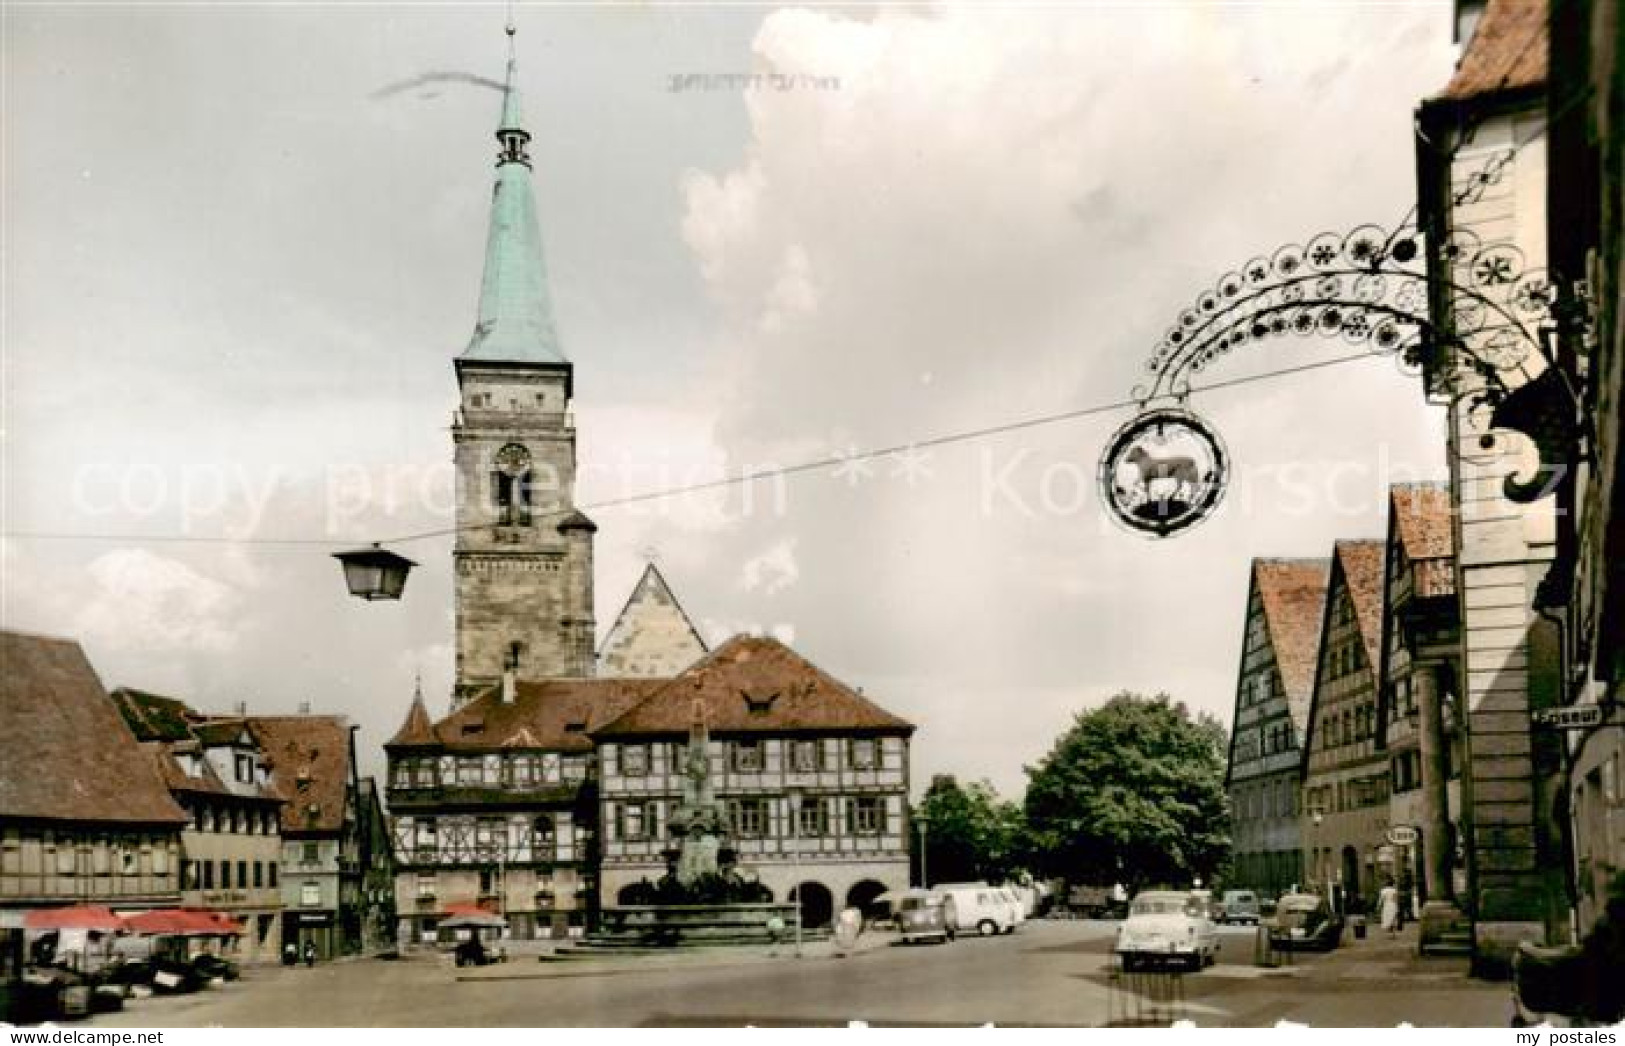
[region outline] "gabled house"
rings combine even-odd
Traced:
[[[1276,897],[1304,879],[1300,822],[1301,746],[1306,730],[1330,561],[1323,559],[1254,559],[1250,576],[1226,778],[1232,814],[1234,859],[1231,876],[1234,884]]]
[[[117,688],[110,697],[189,820],[181,835],[181,900],[184,906],[223,912],[243,922],[244,933],[239,943],[239,957],[250,961],[275,957],[280,941],[281,798],[271,786],[270,771],[252,733],[241,720],[209,721],[179,700],[129,688]]]
[[[188,817],[171,795],[157,765],[127,728],[77,642],[0,630],[0,772],[0,908],[29,908],[88,902],[129,910],[174,905],[180,901],[181,833]]]
[[[509,676],[502,684],[477,690],[439,723],[431,722],[420,692],[415,695],[403,726],[384,747],[389,761],[388,796],[397,866],[394,895],[399,941],[410,944],[431,943],[441,936],[440,922],[475,907],[507,918],[512,935],[522,939],[563,935],[586,926],[589,908],[596,898],[592,743],[589,732],[661,687],[667,680],[568,679],[521,682]]]
[[[781,901],[801,899],[806,922],[822,926],[841,905],[865,905],[884,891],[908,886],[908,831],[906,811],[910,725],[772,638],[736,636],[619,716],[590,732],[598,751],[602,854],[601,889],[605,904],[615,903],[630,886],[662,876],[674,841],[667,822],[682,799],[682,769],[691,727],[699,717],[710,735],[707,756],[717,796],[725,804],[738,861]]]
[[[1344,907],[1354,903],[1370,906],[1384,879],[1394,874],[1391,853],[1384,862],[1388,824],[1389,770],[1378,727],[1378,673],[1381,661],[1384,542],[1379,540],[1336,541],[1331,563],[1302,762],[1303,813],[1306,883]]]

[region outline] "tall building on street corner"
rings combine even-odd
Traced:
[[[1572,387],[1583,390],[1578,410],[1569,413],[1584,451],[1558,491],[1559,517],[1557,556],[1543,593],[1542,608],[1561,622],[1567,671],[1562,695],[1571,715],[1618,723],[1625,719],[1625,272],[1625,61],[1620,54],[1625,27],[1617,0],[1563,0],[1552,3],[1547,101],[1549,172],[1548,268],[1560,305],[1556,355]],[[1571,840],[1571,880],[1577,930],[1584,935],[1595,925],[1611,894],[1625,893],[1625,728],[1603,725],[1553,731],[1566,752],[1564,789]]]
[[[181,835],[188,816],[174,800],[156,764],[125,725],[77,642],[0,630],[0,750],[0,909],[24,909],[76,904],[101,904],[123,911],[172,906],[181,901]]]
[[[222,912],[244,925],[236,955],[246,961],[275,959],[280,948],[282,901],[279,879],[282,856],[281,811],[284,802],[271,783],[270,768],[254,736],[241,719],[209,721],[179,700],[121,686],[110,694],[114,703],[189,819],[181,835],[181,901],[184,906]]]
[[[1485,967],[1506,963],[1517,941],[1567,937],[1570,916],[1564,887],[1560,747],[1555,736],[1531,731],[1530,713],[1560,700],[1560,640],[1555,622],[1536,610],[1541,585],[1556,553],[1556,504],[1525,485],[1547,482],[1529,470],[1529,442],[1503,428],[1492,436],[1489,411],[1476,408],[1474,394],[1486,386],[1476,361],[1490,360],[1517,405],[1552,381],[1542,355],[1511,333],[1501,311],[1515,309],[1515,295],[1541,276],[1546,261],[1548,197],[1546,149],[1547,4],[1542,0],[1494,0],[1460,7],[1475,13],[1456,72],[1440,94],[1422,103],[1417,116],[1418,221],[1428,239],[1432,325],[1457,339],[1435,339],[1424,362],[1424,390],[1448,407],[1447,441],[1461,635],[1461,690],[1465,700],[1467,765],[1461,783],[1468,888],[1461,904],[1473,921],[1474,957]]]
[[[1231,876],[1235,883],[1270,896],[1278,896],[1304,880],[1300,807],[1302,757],[1300,748],[1307,734],[1308,716],[1330,561],[1322,559],[1255,559],[1251,567],[1226,782],[1232,814],[1234,858]]]
[[[614,903],[622,886],[662,874],[670,840],[662,817],[677,796],[672,757],[686,737],[699,688],[725,677],[737,691],[716,700],[711,765],[729,783],[744,864],[757,860],[779,899],[804,882],[809,903],[907,885],[905,810],[908,726],[775,642],[739,638],[712,653],[657,567],[649,565],[596,650],[593,547],[596,525],[574,505],[576,437],[571,415],[575,376],[552,321],[514,58],[510,53],[497,133],[499,146],[479,309],[472,340],[454,362],[461,397],[453,428],[457,478],[455,676],[450,713],[436,720],[418,692],[387,748],[388,794],[398,866],[393,895],[401,944],[428,944],[444,938],[447,918],[473,910],[502,915],[514,937],[561,936],[585,931],[599,906]],[[801,881],[785,869],[803,857],[808,867]],[[776,768],[748,770],[749,751]]]
[[[1384,541],[1351,540],[1334,543],[1302,761],[1306,881],[1347,904],[1370,904],[1387,878],[1396,876],[1391,854],[1383,861],[1388,826],[1389,767],[1379,746],[1377,677],[1381,647]]]

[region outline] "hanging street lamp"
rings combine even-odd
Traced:
[[[400,599],[409,573],[415,562],[388,550],[375,543],[369,547],[333,554],[342,564],[347,587],[352,596],[369,601]]]

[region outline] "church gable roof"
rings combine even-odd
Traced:
[[[596,740],[624,736],[687,734],[698,708],[712,734],[817,731],[867,731],[909,733],[914,725],[890,713],[820,669],[777,640],[767,637],[735,636],[620,717],[591,732]]]
[[[654,677],[675,675],[707,653],[706,644],[656,566],[650,562],[605,638],[598,655],[599,675],[609,677]]]

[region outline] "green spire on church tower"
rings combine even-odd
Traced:
[[[559,345],[548,293],[544,252],[532,193],[530,162],[526,148],[531,136],[523,129],[514,45],[515,26],[508,24],[509,54],[500,120],[496,136],[500,144],[477,323],[472,337],[460,359],[473,361],[557,364],[568,363]]]

